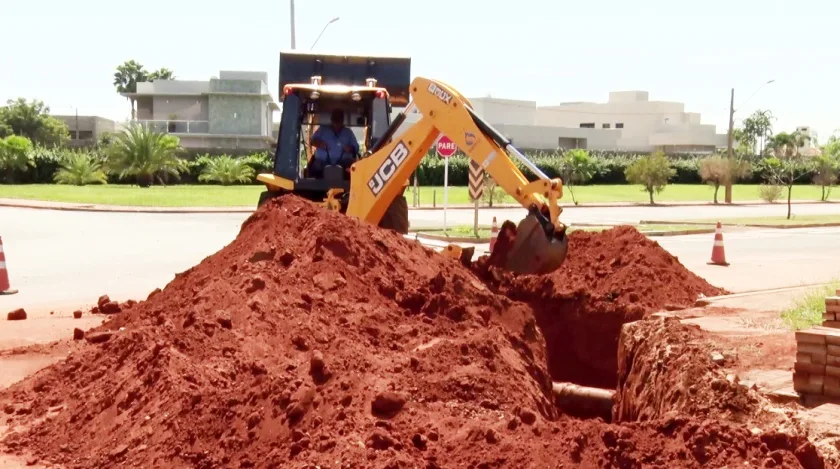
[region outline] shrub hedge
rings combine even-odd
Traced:
[[[31,153],[32,165],[24,171],[17,171],[0,175],[2,182],[49,184],[65,153],[72,150],[36,148]],[[589,152],[596,162],[597,170],[588,184],[627,184],[625,177],[625,169],[641,155],[635,154],[608,152]],[[694,184],[702,183],[698,173],[700,160],[706,155],[678,154],[669,156],[676,173],[669,183]],[[442,186],[444,181],[444,161],[430,152],[417,169],[418,184],[426,186]],[[198,177],[211,155],[185,157],[186,172],[177,180],[169,179],[168,184],[200,184]],[[562,154],[553,152],[532,152],[526,155],[549,177],[558,177]],[[466,186],[468,182],[468,173],[469,161],[463,154],[457,154],[450,159],[449,172],[449,185],[454,186]],[[270,172],[273,164],[273,154],[269,152],[262,152],[239,157],[247,160],[257,173]],[[750,176],[739,182],[753,184],[764,183],[764,174],[763,161],[758,157],[749,161],[752,169]],[[514,162],[529,179],[536,177],[520,162],[513,157]],[[810,174],[806,174],[798,181],[803,184],[809,184],[812,179]],[[109,174],[109,183],[128,182],[119,180],[115,174]],[[96,154],[98,150],[88,150]]]

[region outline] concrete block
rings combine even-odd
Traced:
[[[812,375],[826,375],[826,364],[807,363],[803,363],[797,362],[794,365],[795,372],[800,373]],[[840,368],[838,368],[838,372],[840,372]]]
[[[825,334],[820,331],[814,330],[812,327],[811,329],[801,330],[795,332],[795,336],[797,343],[797,345],[802,344],[820,344],[818,345],[826,344]]]

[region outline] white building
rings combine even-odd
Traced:
[[[552,106],[537,106],[536,101],[514,100],[487,97],[470,99],[476,113],[507,137],[519,148],[526,149],[553,150],[560,148],[582,148],[592,150],[640,152],[646,153],[661,149],[667,153],[694,152],[711,153],[717,148],[725,148],[727,144],[727,133],[717,133],[714,125],[702,124],[699,113],[686,112],[684,103],[657,101],[650,101],[648,92],[641,91],[610,92],[608,101],[604,103],[580,102],[563,103]]]

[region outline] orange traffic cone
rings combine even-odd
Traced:
[[[2,242],[2,238],[0,236],[0,295],[6,295],[18,293],[19,290],[11,289],[5,258]]]
[[[729,264],[726,260],[725,255],[723,237],[722,230],[722,226],[720,222],[718,222],[716,227],[713,248],[710,262],[707,263],[711,265],[729,266]]]
[[[496,217],[493,217],[491,228],[490,241],[490,246],[489,250],[492,252],[496,243],[498,235],[499,229],[497,223]]]

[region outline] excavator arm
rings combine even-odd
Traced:
[[[449,85],[439,81],[419,77],[414,79],[410,87],[412,102],[403,113],[409,113],[415,105],[422,117],[399,136],[378,147],[371,155],[355,163],[352,167],[351,186],[347,214],[377,225],[392,202],[405,189],[405,183],[420,164],[440,134],[446,135],[470,158],[482,166],[499,185],[530,212],[517,228],[509,221],[502,225],[490,263],[520,273],[546,273],[557,269],[565,258],[567,248],[566,227],[558,220],[562,210],[558,202],[562,195],[562,180],[549,178],[526,157],[513,147],[510,141],[476,115],[467,99]],[[510,158],[517,158],[539,178],[530,183]]]

